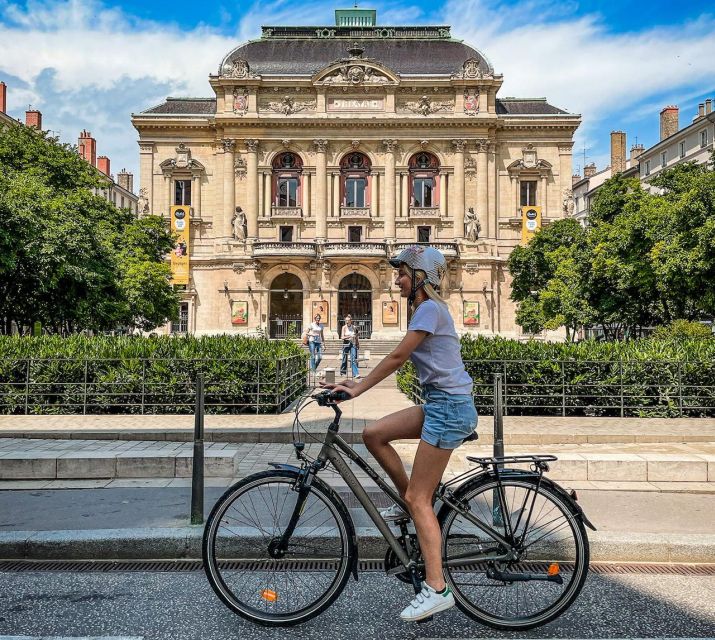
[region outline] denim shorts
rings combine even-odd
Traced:
[[[453,449],[461,445],[464,439],[475,431],[478,418],[476,409],[471,395],[463,394],[450,394],[429,384],[423,387],[423,394],[424,402],[423,406],[424,418],[421,439],[433,446],[443,449]]]

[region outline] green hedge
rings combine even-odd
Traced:
[[[468,371],[475,383],[474,393],[476,406],[482,413],[491,413],[493,409],[493,385],[495,373],[502,373],[505,387],[505,411],[507,415],[571,415],[665,417],[689,416],[694,417],[715,416],[715,339],[668,341],[644,340],[610,343],[588,341],[579,343],[546,343],[534,341],[523,343],[507,339],[464,336],[461,341],[462,356]],[[418,401],[418,385],[414,367],[408,362],[398,373],[398,383],[402,391]]]
[[[307,370],[305,352],[292,342],[229,336],[196,337],[97,337],[75,336],[67,338],[44,336],[32,338],[0,337],[0,413],[11,414],[142,413],[168,414],[194,412],[197,375],[202,374],[205,382],[205,404],[207,413],[278,412],[291,402],[305,387]]]

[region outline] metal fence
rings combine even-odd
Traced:
[[[20,359],[2,362],[0,366],[0,414],[164,414],[193,413],[196,394],[196,381],[199,374],[203,374],[205,385],[205,413],[274,413],[282,411],[307,387],[307,357],[302,355],[270,359],[246,358],[222,359],[134,358],[112,359]]]
[[[475,406],[483,413],[492,414],[494,406],[494,374],[501,373],[503,377],[503,415],[609,416],[618,417],[715,417],[715,363],[710,361],[573,361],[515,360],[499,361],[475,360],[464,362],[474,381]],[[407,393],[415,403],[422,403],[421,389],[415,377],[409,377]]]

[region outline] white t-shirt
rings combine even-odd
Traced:
[[[411,319],[407,330],[421,330],[429,334],[412,353],[410,358],[416,368],[421,385],[430,384],[450,394],[472,394],[473,381],[466,371],[461,357],[460,342],[454,327],[454,323],[447,306],[428,299],[418,306]]]
[[[323,327],[322,323],[312,322],[308,330],[308,336],[310,342],[321,342],[321,338]]]

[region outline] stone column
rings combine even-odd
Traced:
[[[264,211],[266,217],[271,217],[272,211],[272,189],[273,185],[272,180],[272,173],[268,172],[263,175],[264,183]]]
[[[258,151],[259,141],[255,139],[248,139],[245,141],[248,153],[247,156],[246,173],[247,185],[246,191],[247,195],[246,207],[247,227],[247,235],[249,239],[254,239],[258,237],[258,157]]]
[[[335,172],[332,176],[332,214],[334,218],[339,218],[340,214],[340,206],[341,202],[340,195],[340,174]]]
[[[453,212],[453,230],[455,239],[464,238],[464,224],[465,204],[464,181],[465,177],[464,172],[464,151],[466,142],[463,139],[451,140],[454,147],[454,170],[453,199],[450,208]]]
[[[165,193],[166,211],[166,215],[170,216],[171,207],[173,203],[172,194],[173,181],[171,173],[165,173],[164,175],[166,191]]]
[[[303,216],[307,218],[311,216],[311,174],[306,172],[303,175],[303,183],[302,200]]]
[[[231,237],[233,232],[232,225],[232,221],[235,210],[235,177],[234,160],[235,140],[225,139],[222,141],[224,153],[223,181],[223,219],[220,228],[222,237]],[[218,231],[219,225],[213,224]]]
[[[315,212],[316,218],[316,230],[315,234],[316,240],[325,240],[327,236],[327,209],[328,205],[327,182],[327,166],[326,154],[328,143],[326,139],[316,139],[313,141],[316,151],[316,208]]]
[[[483,232],[484,237],[491,238],[496,238],[497,218],[497,180],[496,157],[496,146],[493,142],[488,145],[488,165],[487,169],[488,173],[488,210],[485,219],[486,223]]]
[[[510,217],[520,216],[519,181],[518,177],[514,175],[510,175],[510,179],[512,183],[512,190],[513,194],[512,199],[512,211]]]
[[[439,208],[440,206],[440,217],[443,218],[447,217],[448,213],[447,200],[447,191],[448,187],[447,180],[447,174],[443,172],[439,175],[440,185]]]
[[[572,143],[558,144],[559,158],[559,184],[558,194],[565,199],[568,195],[572,193],[572,181],[571,177],[572,173]],[[568,215],[568,210],[562,212],[564,217]]]
[[[547,204],[548,200],[547,187],[547,174],[541,174],[540,177],[539,193],[539,197],[538,201],[542,209],[542,218],[547,216]]]
[[[154,178],[153,151],[154,147],[153,143],[147,143],[139,142],[140,152],[140,196],[144,190],[143,194],[147,201],[150,213],[156,214],[158,208],[157,204],[154,200]],[[138,215],[143,216],[145,211],[140,211]]]
[[[370,177],[371,188],[370,205],[370,213],[371,217],[377,217],[379,214],[379,191],[378,174],[377,172],[373,172]]]
[[[265,200],[264,198],[265,180],[265,174],[261,172],[258,177],[258,214],[259,218],[265,216],[264,204]]]
[[[396,145],[396,141],[391,139],[387,139],[382,141],[385,148],[385,195],[384,230],[385,240],[394,242],[396,225],[395,220],[396,197],[395,190],[395,159],[394,154]]]
[[[483,235],[487,235],[488,221],[488,161],[487,154],[489,141],[485,139],[476,140],[477,158],[477,188],[476,200],[478,218],[481,222]]]
[[[400,177],[401,185],[401,217],[407,218],[409,213],[409,204],[408,181],[408,174],[402,173]]]

